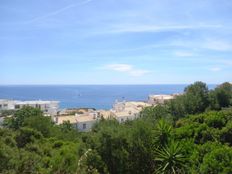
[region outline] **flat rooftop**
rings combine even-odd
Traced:
[[[164,94],[166,95],[158,94],[160,95],[149,95],[150,98],[165,99],[173,99],[174,97],[174,95],[168,95]]]
[[[137,108],[131,107],[127,107],[122,111],[118,111],[120,112],[115,111],[111,112],[117,117],[121,117],[132,116],[135,114],[139,113],[141,110]]]
[[[36,104],[53,104],[53,103],[57,104],[60,102],[58,101],[48,101],[38,100],[34,100],[32,101],[15,101],[15,104],[23,105],[26,104],[33,104],[31,105]]]
[[[151,104],[145,102],[139,101],[127,101],[129,102],[125,102],[126,107],[128,105],[133,105],[137,107],[144,107],[151,106]]]
[[[73,124],[80,122],[88,122],[97,120],[98,119],[94,119],[93,116],[89,115],[85,115],[81,116],[80,115],[78,116],[72,115],[69,115],[65,116],[58,116],[57,124],[61,124],[65,121],[69,121],[72,125]]]

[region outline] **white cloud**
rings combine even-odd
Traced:
[[[202,46],[208,49],[219,51],[232,51],[232,44],[229,43],[224,41],[208,41]]]
[[[173,55],[180,57],[189,57],[193,56],[193,53],[192,52],[182,51],[177,51],[173,53],[175,54]]]
[[[30,22],[28,23],[33,22],[40,20],[45,19],[49,17],[55,16],[61,13],[77,6],[86,4],[92,1],[93,0],[83,0],[85,1],[74,3],[64,7],[52,12],[48,13],[44,15],[40,16],[34,18],[29,21],[26,22]]]
[[[111,30],[108,31],[111,33],[116,33],[139,32],[155,32],[170,31],[177,30],[194,29],[199,29],[216,28],[220,28],[223,26],[219,25],[152,25],[136,24],[128,25],[124,24],[122,25],[118,25],[114,27],[113,26]]]
[[[123,72],[129,74],[131,76],[135,77],[139,77],[144,75],[150,72],[151,71],[140,69],[134,68],[133,65],[127,64],[109,64],[107,65],[106,65],[102,68],[105,69],[119,72]]]
[[[126,72],[133,70],[132,69],[132,65],[124,64],[110,64],[105,66],[107,67],[107,68],[115,71]]]
[[[217,67],[214,67],[209,70],[215,72],[221,71],[221,68]]]
[[[219,39],[211,38],[210,39],[194,40],[190,41],[184,40],[176,40],[171,42],[170,44],[171,46],[175,46],[187,48],[196,49],[204,49],[218,51],[232,51],[232,43],[229,42],[223,39]]]

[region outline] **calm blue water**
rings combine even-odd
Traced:
[[[121,100],[129,100],[142,101],[147,100],[148,94],[164,94],[181,93],[187,85],[58,85],[48,85],[50,86],[40,85],[16,86],[0,86],[0,98],[3,99],[26,100],[56,100],[60,101],[60,107],[62,108],[85,107],[89,107],[99,109],[111,109],[112,105],[116,99]],[[209,85],[210,90],[215,87],[215,85]]]

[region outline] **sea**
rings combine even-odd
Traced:
[[[128,101],[146,101],[149,95],[154,94],[165,94],[182,93],[187,85],[187,84],[172,84],[168,85],[8,85],[0,86],[0,99],[27,100],[56,100],[60,102],[60,108],[85,108],[106,109],[110,109],[116,100],[121,101],[125,100]],[[208,89],[213,89],[217,85],[208,85]]]

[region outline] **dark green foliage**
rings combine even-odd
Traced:
[[[228,83],[225,83],[221,85],[214,90],[209,91],[205,83],[199,82],[195,82],[195,83],[186,87],[183,94],[175,97],[175,99],[169,101],[162,105],[159,105],[155,107],[150,107],[146,108],[142,111],[141,116],[147,119],[149,118],[153,120],[163,118],[176,121],[180,118],[184,117],[190,114],[196,114],[201,113],[207,110],[213,109],[214,110],[219,110],[223,108],[223,107],[227,107],[232,106],[232,85]]]
[[[51,159],[51,164],[52,168],[51,169],[51,173],[59,173],[66,174],[73,173],[77,170],[78,158],[78,147],[76,144],[72,143],[68,143],[63,145],[59,148],[56,147],[55,153],[53,153],[53,155]]]
[[[51,130],[53,126],[53,122],[52,124],[51,119],[50,117],[38,116],[33,116],[31,117],[25,118],[23,124],[23,126],[27,127],[32,128],[42,133],[43,136],[48,137],[51,135]]]
[[[224,143],[228,143],[231,147],[232,145],[232,122],[231,120],[227,122],[226,126],[222,128],[222,130],[220,132],[220,141]]]
[[[186,113],[190,114],[194,114],[204,112],[206,108],[207,108],[209,104],[208,97],[208,92],[209,92],[207,87],[205,83],[199,82],[195,82],[195,83],[185,88],[185,98],[184,102]]]
[[[186,115],[191,114],[195,114],[199,113],[204,112],[209,105],[209,101],[208,94],[209,92],[207,87],[205,83],[199,82],[195,82],[195,83],[185,88],[184,93],[183,95],[179,96],[178,95],[175,99],[168,102],[167,101],[167,105],[169,108],[169,112],[177,119]]]
[[[18,150],[15,146],[7,145],[1,137],[0,142],[0,173],[15,173],[15,171],[17,168],[19,161],[19,157],[17,152]]]
[[[199,144],[200,143],[202,144],[208,141],[220,141],[224,142],[231,143],[230,132],[231,134],[230,124],[231,120],[232,112],[228,110],[229,111],[212,111],[197,115],[192,115],[187,118],[182,119],[177,121],[176,123],[175,136],[180,139],[187,138],[185,139],[193,138],[195,142]]]
[[[129,134],[130,132],[130,139],[127,141],[130,142],[129,154],[130,168],[130,173],[138,174],[142,173],[146,173],[148,174],[153,172],[155,167],[154,164],[153,156],[154,144],[155,146],[153,127],[151,123],[146,122],[142,120],[139,120],[135,122],[131,128],[131,131],[127,133]]]
[[[28,107],[23,107],[23,108],[17,111],[16,112],[13,117],[10,118],[6,120],[5,125],[6,126],[10,128],[17,129],[18,129],[23,126],[24,126],[24,123],[25,119],[29,118],[30,117],[34,117],[43,116],[42,111],[40,109],[36,108],[34,108],[27,106]]]
[[[78,169],[77,173],[85,174],[89,174],[108,173],[106,164],[102,161],[101,157],[95,150],[89,149],[84,152],[84,153],[80,158],[78,162]]]
[[[231,147],[224,145],[223,145],[218,142],[207,142],[206,144],[200,145],[194,149],[191,158],[190,156],[191,164],[191,168],[190,168],[192,173],[199,173],[206,174],[211,173],[216,174],[221,173],[225,174],[229,174],[231,173],[232,151]]]
[[[39,169],[39,167],[38,163],[40,162],[41,158],[40,156],[35,153],[22,150],[21,149],[20,155],[20,159],[18,160],[20,160],[18,168],[17,173],[21,173],[25,174],[27,173],[34,174],[38,173]]]
[[[67,132],[71,131],[73,128],[71,124],[70,125],[70,121],[64,121],[63,124],[61,124],[62,131]]]
[[[144,109],[141,113],[141,117],[146,118],[144,119],[149,119],[150,121],[155,122],[160,119],[163,118],[161,119],[170,120],[168,121],[172,120],[172,118],[171,114],[170,114],[167,106],[165,105],[158,105],[154,107],[148,107],[144,108]]]
[[[129,155],[128,150],[128,143],[124,132],[119,131],[119,129],[117,130],[112,130],[115,132],[109,132],[109,130],[103,131],[100,133],[98,138],[100,143],[99,142],[99,146],[96,148],[102,158],[102,159],[106,164],[108,167],[109,172],[113,174],[113,173],[117,174],[122,173],[128,173],[128,166],[124,164],[126,164],[127,163]]]
[[[16,111],[14,110],[1,110],[0,113],[0,117],[11,116],[9,115],[14,115]]]
[[[228,83],[223,83],[223,84],[218,86],[216,89],[211,91],[209,95],[210,101],[210,108],[212,109],[219,110],[226,107],[232,106],[232,84]]]
[[[19,130],[19,134],[16,137],[17,146],[20,148],[25,147],[25,145],[29,143],[33,143],[37,140],[42,138],[42,134],[39,132],[33,129],[29,128],[22,128]]]
[[[124,124],[120,124],[115,120],[101,120],[95,127],[93,132],[85,133],[78,133],[74,134],[72,129],[63,126],[57,127],[51,124],[50,137],[43,136],[42,131],[37,128],[33,123],[33,116],[25,122],[28,127],[22,127],[18,130],[0,129],[0,161],[0,173],[78,173],[82,174],[113,173],[175,173],[230,173],[231,150],[232,118],[232,110],[224,110],[222,111],[211,111],[196,115],[192,115],[181,119],[176,122],[173,127],[171,123],[164,119],[158,120],[154,123],[147,119],[140,119]],[[217,163],[220,167],[214,167]]]
[[[168,108],[169,113],[172,115],[174,120],[178,120],[176,119],[183,117],[187,114],[186,107],[185,103],[186,99],[185,95],[180,95],[182,96],[178,96],[173,100],[168,101],[166,104]]]
[[[232,173],[232,149],[229,147],[225,146],[221,146],[217,148],[213,148],[212,151],[211,151],[204,156],[203,161],[203,162],[200,169],[200,173],[206,174],[211,173],[216,173],[214,174],[221,173]]]

